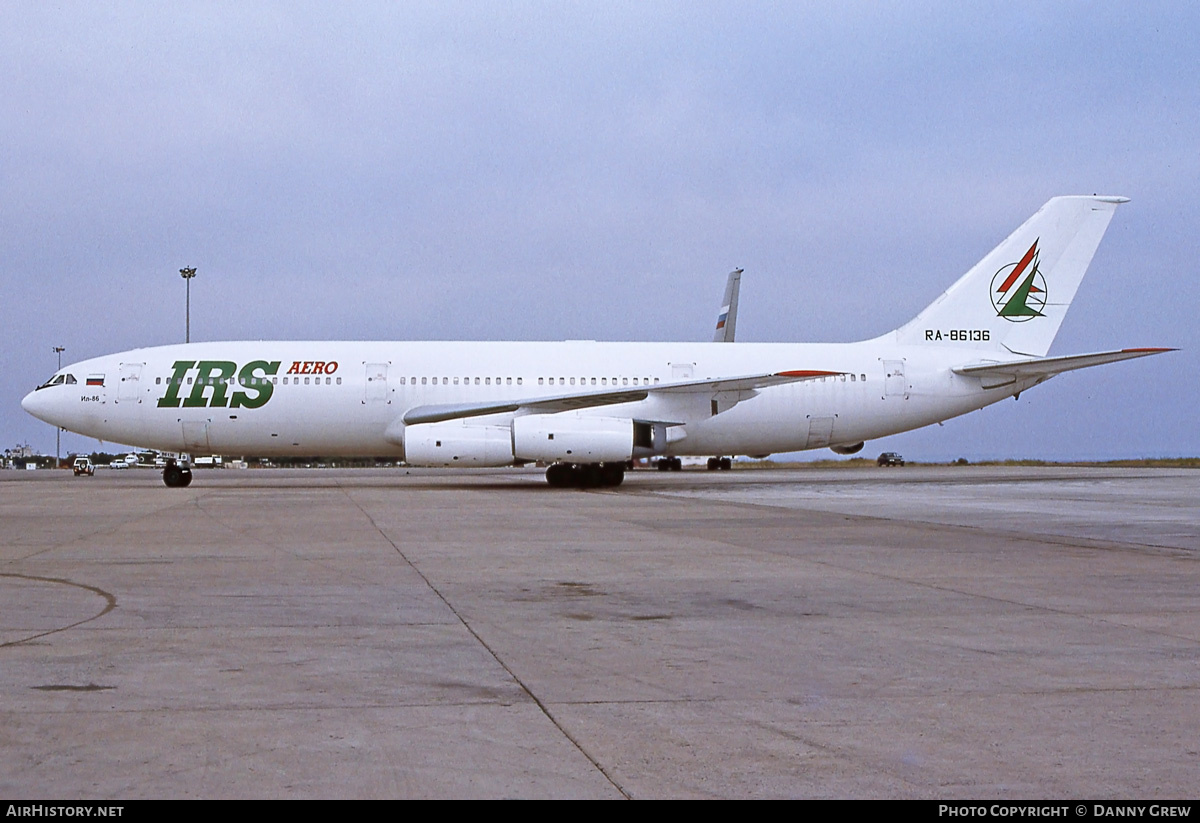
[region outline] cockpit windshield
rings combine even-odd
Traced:
[[[38,390],[57,385],[72,385],[77,383],[76,378],[71,374],[65,373],[63,374],[57,374],[53,376],[43,384],[37,387]]]

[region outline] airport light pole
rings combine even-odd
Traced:
[[[196,276],[196,267],[185,267],[180,270],[180,275],[185,281],[187,285],[185,325],[185,343],[190,343],[190,280]]]
[[[61,439],[61,427],[56,425],[56,458],[55,469],[60,465]],[[57,355],[58,363],[57,370],[61,372],[61,356],[63,351],[65,351],[65,347],[59,346],[55,346],[51,348]]]

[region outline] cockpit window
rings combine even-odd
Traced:
[[[38,390],[57,385],[72,385],[77,384],[77,379],[71,374],[56,374],[44,383],[37,387]]]

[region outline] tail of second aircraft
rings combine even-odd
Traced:
[[[952,345],[1039,357],[1045,357],[1118,204],[1127,202],[1127,198],[1103,196],[1067,196],[1053,198],[915,318],[895,332],[898,343]]]

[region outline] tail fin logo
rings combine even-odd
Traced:
[[[1047,289],[1045,280],[1039,269],[1039,238],[1029,248],[1019,262],[1003,266],[993,277],[990,289],[990,297],[998,316],[1013,322],[1024,322],[1042,316],[1047,297]]]

